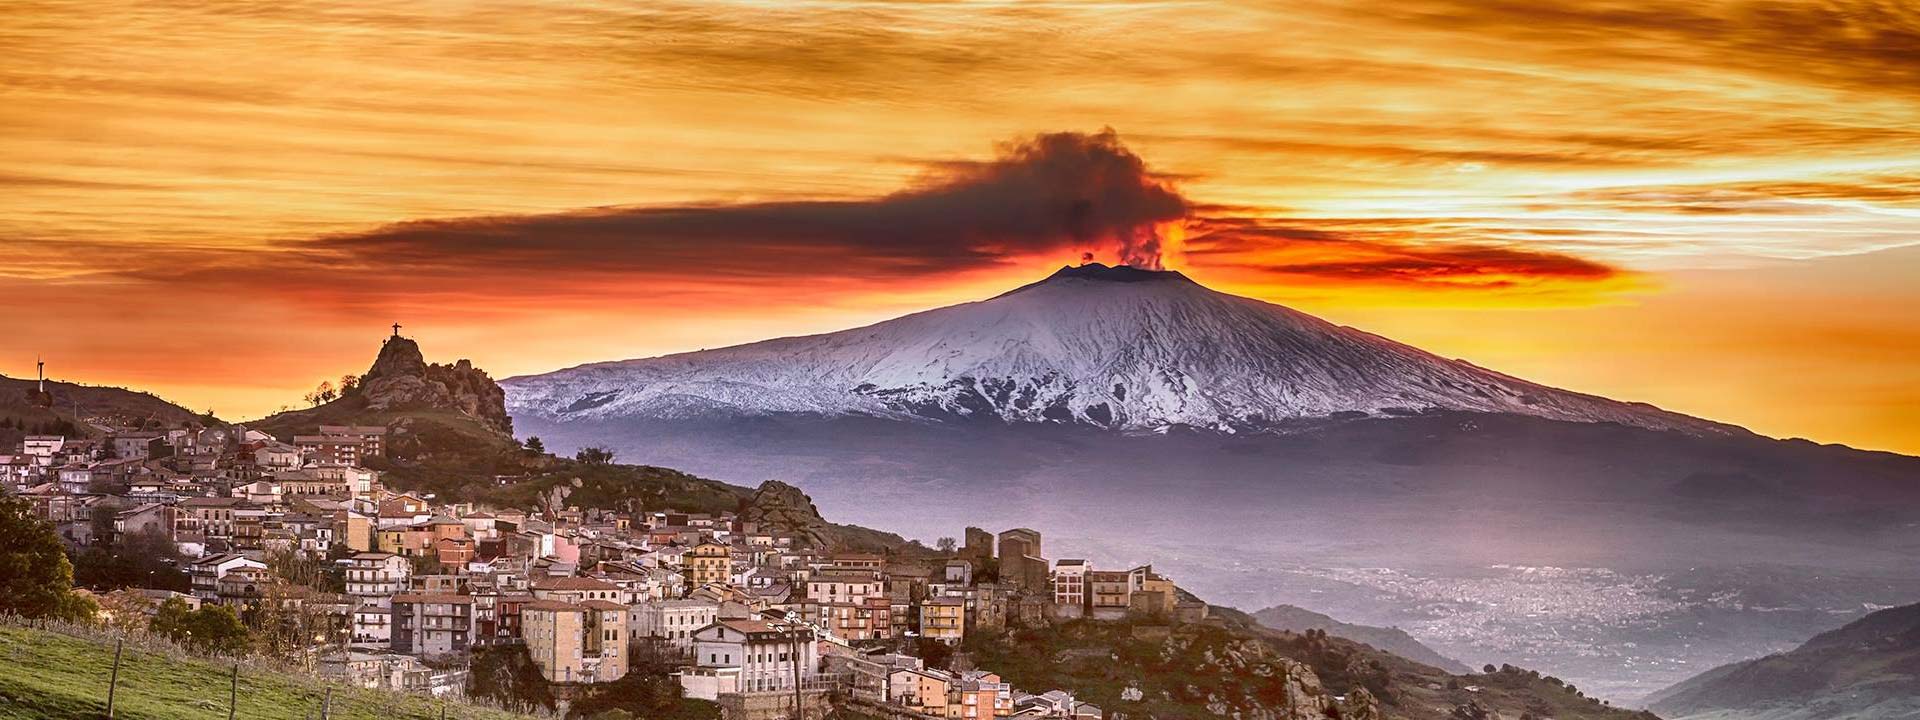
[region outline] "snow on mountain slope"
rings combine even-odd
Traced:
[[[1273,304],[1212,291],[1178,273],[1094,265],[1062,269],[1044,280],[987,300],[931,310],[856,329],[641,360],[601,363],[504,381],[510,412],[558,421],[627,418],[663,419],[791,413],[929,420],[992,419],[1013,422],[1072,422],[1135,431],[1181,425],[1240,432],[1347,413],[1390,415],[1436,409],[1515,413],[1563,420],[1605,422],[1709,434],[1745,431],[1650,407],[1549,388],[1455,361]]]

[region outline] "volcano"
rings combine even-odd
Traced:
[[[1086,557],[1102,568],[1149,562],[1201,596],[1251,609],[1289,603],[1369,625],[1407,628],[1422,642],[1471,664],[1512,662],[1549,671],[1614,698],[1630,699],[1709,667],[1786,646],[1920,589],[1920,459],[1760,436],[1730,425],[1525,381],[1264,302],[1209,290],[1179,273],[1085,264],[981,301],[939,308],[855,329],[661,357],[596,364],[502,381],[515,428],[558,451],[601,445],[630,462],[661,465],[746,485],[781,479],[805,489],[825,515],[930,542],[969,526],[1042,528],[1054,557]]]
[[[993,297],[849,330],[662,357],[597,364],[503,381],[516,428],[561,451],[591,445],[615,449],[624,458],[744,484],[783,479],[805,489],[825,514],[930,542],[968,526],[1042,528],[1056,557],[1086,557],[1102,568],[1149,562],[1201,596],[1249,608],[1294,604],[1369,625],[1406,627],[1422,642],[1470,664],[1512,662],[1549,671],[1621,700],[1681,681],[1692,670],[1787,646],[1920,588],[1910,557],[1920,550],[1920,459],[1764,436],[1654,407],[1542,386],[1278,306],[1205,288],[1180,273],[1085,264]]]
[[[943,422],[1065,423],[1134,432],[1183,427],[1230,433],[1291,430],[1331,419],[1403,416],[1439,411],[1509,413],[1565,421],[1602,422],[1699,434],[1744,433],[1738,428],[1635,404],[1546,387],[1430,353],[1278,305],[1210,290],[1176,272],[1090,265],[1062,268],[1050,277],[987,300],[942,308],[850,330],[656,358],[596,364],[506,382],[515,415],[534,415],[551,421],[772,415],[853,416]]]

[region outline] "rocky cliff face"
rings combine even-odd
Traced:
[[[780,481],[768,481],[760,486],[751,497],[743,502],[739,515],[742,521],[754,523],[763,529],[774,530],[804,539],[813,548],[827,548],[833,545],[833,527],[823,519],[809,497],[798,488]]]
[[[512,434],[512,422],[506,411],[504,391],[486,374],[464,358],[451,365],[427,363],[417,343],[409,338],[394,336],[385,343],[372,367],[362,377],[358,392],[371,411],[393,411],[427,409],[451,410],[478,420],[489,429],[505,434]]]
[[[741,519],[757,526],[799,538],[802,543],[819,550],[829,551],[882,553],[902,557],[921,555],[930,552],[927,548],[908,541],[898,535],[856,526],[830,523],[823,518],[809,496],[795,486],[779,481],[767,481],[740,503],[738,510]]]

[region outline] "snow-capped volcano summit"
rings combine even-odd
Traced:
[[[1077,423],[1130,432],[1182,425],[1231,432],[1275,428],[1303,420],[1455,410],[1513,413],[1563,420],[1605,422],[1700,433],[1727,433],[1735,428],[1652,408],[1541,386],[1429,353],[1278,305],[1209,290],[1177,272],[1091,264],[1061,269],[1049,277],[990,299],[931,310],[855,329],[661,357],[590,365],[504,381],[511,413],[554,421],[629,418],[658,419],[768,415],[869,416],[907,420]]]

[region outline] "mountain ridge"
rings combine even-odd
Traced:
[[[1442,410],[1509,412],[1563,420],[1609,422],[1699,434],[1745,434],[1742,428],[1589,394],[1557,389],[1454,360],[1282,306],[1210,290],[1177,272],[1091,265],[1063,268],[1044,279],[987,299],[927,310],[844,331],[772,339],[718,349],[593,364],[503,380],[512,413],[553,419],[680,418],[797,414],[880,417],[908,421],[979,421],[1075,423],[1128,432],[1150,432],[1183,425],[1228,433],[1267,430],[1361,414],[1378,417]]]
[[[131,429],[174,427],[190,424],[209,425],[220,422],[210,415],[195,412],[152,393],[120,387],[90,385],[49,379],[45,381],[47,397],[40,397],[38,380],[0,376],[0,424],[0,446],[15,444],[25,434],[52,433],[63,427],[86,436],[102,434],[102,428]]]
[[[1459,675],[1472,674],[1472,670],[1463,663],[1432,649],[1398,628],[1380,627],[1342,622],[1328,615],[1297,606],[1282,604],[1268,607],[1252,613],[1251,617],[1262,626],[1270,629],[1303,634],[1310,630],[1326,632],[1331,635],[1367,645],[1384,652],[1396,655]]]
[[[1877,611],[1838,629],[1818,635],[1790,651],[1717,667],[1648,696],[1646,706],[1664,716],[1679,718],[1714,718],[1718,720],[1825,720],[1832,717],[1853,720],[1888,720],[1920,716],[1920,603]]]

